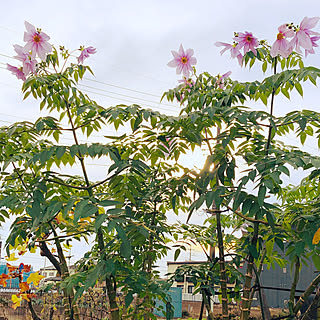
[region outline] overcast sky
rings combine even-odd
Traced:
[[[174,115],[178,114],[179,107],[166,102],[159,104],[160,97],[164,91],[177,85],[177,81],[181,77],[176,75],[174,69],[167,67],[167,63],[172,59],[171,50],[177,50],[182,42],[185,49],[193,48],[198,62],[196,66],[198,73],[205,71],[215,74],[232,71],[231,79],[247,81],[264,78],[259,64],[251,70],[241,69],[236,60],[231,60],[229,54],[220,55],[220,49],[214,46],[215,41],[232,42],[233,32],[250,31],[259,39],[267,39],[270,44],[275,40],[278,25],[289,22],[300,23],[304,16],[311,17],[320,15],[320,2],[315,0],[265,1],[250,0],[236,1],[224,0],[199,1],[153,0],[138,1],[132,0],[120,1],[76,1],[72,0],[40,1],[23,1],[13,0],[1,2],[0,43],[0,126],[21,120],[33,120],[40,116],[38,103],[31,98],[23,102],[20,90],[22,82],[4,69],[6,63],[14,64],[17,62],[7,57],[15,55],[12,44],[24,45],[23,38],[25,20],[40,28],[51,37],[50,42],[56,46],[63,45],[71,50],[76,49],[81,45],[97,47],[97,53],[86,60],[95,73],[95,78],[88,77],[102,83],[86,80],[83,84],[93,88],[83,87],[93,98],[106,107],[120,103],[138,103],[143,106]],[[297,95],[293,95],[290,102],[280,98],[276,99],[275,113],[279,115],[294,109],[308,108],[318,111],[319,92],[317,88],[307,85],[305,89],[305,96],[303,100]],[[320,66],[319,51],[306,59],[306,65]],[[92,177],[99,179],[102,167],[92,166]],[[44,260],[35,257],[30,260],[36,267],[42,264]],[[313,145],[306,143],[308,151],[317,152]],[[5,238],[7,228],[4,228],[2,238]],[[251,106],[264,109],[262,105]],[[320,22],[316,29],[320,32]]]

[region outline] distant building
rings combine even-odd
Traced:
[[[275,308],[282,308],[287,307],[287,303],[289,299],[291,286],[293,278],[293,270],[290,270],[290,264],[289,263],[283,268],[277,265],[273,268],[268,269],[266,264],[264,265],[260,276],[260,284],[263,288],[268,306]],[[188,302],[197,302],[202,300],[201,294],[193,294],[194,290],[194,285],[190,280],[188,276],[182,276],[180,277],[175,277],[175,281],[173,283],[173,287],[182,288],[182,300],[185,305],[182,309],[190,312],[190,305],[184,303]],[[312,260],[311,259],[307,265],[302,264],[296,292],[296,298],[298,298],[309,285],[314,278],[318,275],[320,271],[316,269]],[[176,271],[178,267],[185,265],[198,265],[207,262],[205,261],[182,261],[178,262],[167,262],[168,274],[172,274]],[[256,292],[253,304],[257,305],[258,292]],[[217,294],[214,298],[214,303],[220,303]],[[246,272],[246,267],[242,266],[239,270],[242,272]],[[196,304],[194,307],[199,308]]]
[[[14,278],[12,279],[8,279],[6,282],[7,285],[5,287],[1,285],[0,286],[0,291],[7,291],[16,290],[20,290],[19,284],[19,280],[18,278]],[[0,263],[0,274],[9,274],[7,264]],[[31,266],[30,272],[23,272],[23,281],[27,281],[27,279],[33,271],[33,269]]]
[[[52,282],[56,282],[61,281],[61,278],[57,271],[55,267],[51,265],[52,266],[48,266],[41,268],[40,267],[39,273],[44,276],[44,277],[41,282],[42,283]],[[74,264],[69,267],[69,270],[70,274],[74,274],[76,272]]]
[[[175,281],[173,283],[172,287],[182,288],[182,311],[187,311],[191,315],[195,315],[193,316],[199,315],[201,307],[202,300],[202,296],[200,293],[194,294],[194,284],[190,281],[190,277],[184,275],[180,277],[175,277]],[[168,274],[172,274],[180,267],[184,265],[198,265],[208,262],[206,261],[178,261],[174,262],[167,262],[167,268]],[[214,300],[215,303],[219,303],[218,297],[215,295]]]

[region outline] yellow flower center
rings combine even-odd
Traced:
[[[41,37],[38,35],[34,35],[33,37],[33,41],[37,43],[40,43],[41,41]]]
[[[277,34],[277,40],[281,40],[285,38],[284,34],[280,32]]]
[[[251,42],[252,41],[252,37],[251,36],[247,36],[246,39],[247,42]]]
[[[188,62],[188,58],[186,57],[182,57],[181,60],[182,63],[185,64]]]

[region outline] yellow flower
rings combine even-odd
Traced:
[[[23,300],[22,298],[17,296],[18,295],[12,295],[12,301],[14,304],[12,306],[13,309],[15,309],[19,306],[20,306],[22,300]]]
[[[45,277],[41,275],[37,272],[35,273],[31,273],[27,280],[27,283],[30,284],[32,282],[34,286],[38,286],[41,279]]]
[[[312,242],[312,244],[318,244],[320,240],[320,228],[319,228],[314,235]]]
[[[6,256],[6,260],[9,261],[15,261],[19,259],[15,257],[15,253],[12,253],[8,256]]]

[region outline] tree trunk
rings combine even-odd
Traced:
[[[35,320],[41,320],[41,318],[39,318],[34,309],[32,304],[32,300],[28,301],[27,301],[29,309],[31,313],[32,319]]]
[[[250,296],[251,288],[251,284],[253,276],[254,261],[254,257],[250,253],[249,255],[247,266],[247,268],[243,290],[243,291],[240,320],[248,320],[250,313],[250,307],[251,303]],[[256,247],[258,238],[259,227],[259,223],[258,222],[254,222],[254,226],[253,237],[251,243],[252,246]]]
[[[294,305],[293,310],[294,314],[298,314],[297,313],[301,308],[304,303],[312,293],[317,287],[319,285],[320,281],[320,273],[309,285],[307,289],[305,291],[300,297],[297,303]]]
[[[292,317],[294,315],[294,311],[293,311],[295,295],[297,284],[299,280],[300,266],[300,260],[298,256],[296,256],[295,269],[294,277],[291,288],[290,293],[290,297],[288,305],[289,307],[289,312]]]
[[[202,295],[202,297],[204,302],[204,306],[205,305],[209,316],[211,320],[214,320],[214,316],[211,310],[211,307],[208,299],[205,292],[203,290]]]
[[[222,318],[225,320],[229,320],[228,309],[227,287],[227,279],[225,266],[224,253],[223,238],[221,226],[221,213],[218,209],[216,212],[217,226],[217,234],[218,242],[219,254],[220,276],[220,282],[222,299]]]
[[[302,317],[301,320],[314,320],[317,318],[317,314],[318,306],[320,298],[320,288],[318,288],[314,299],[312,303],[310,305],[305,313]]]
[[[113,320],[120,320],[120,316],[119,309],[118,305],[116,301],[116,289],[114,285],[111,277],[107,276],[106,278],[106,282],[107,292],[109,302],[110,310],[110,319]]]

